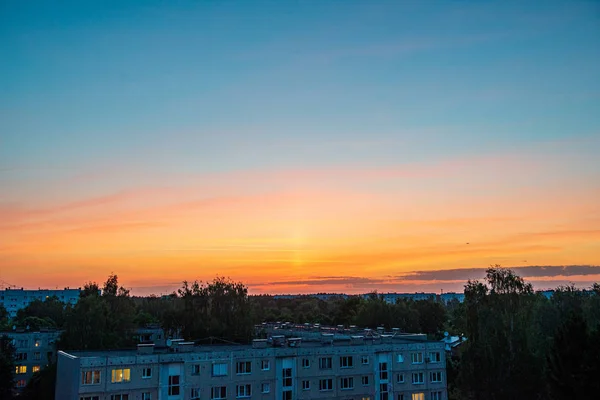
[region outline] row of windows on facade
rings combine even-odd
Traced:
[[[111,370],[111,383],[129,382],[131,379],[131,368],[121,368]],[[100,384],[101,380],[101,370],[93,370],[91,371],[82,371],[82,385],[89,385]],[[223,376],[227,376],[228,363],[216,363],[212,365],[212,376],[216,377]],[[236,362],[236,374],[250,374],[252,364],[250,361]],[[388,363],[379,363],[379,379],[383,381],[389,380],[389,376]],[[411,382],[417,384],[424,383],[423,372],[417,372],[412,374],[413,378]],[[331,357],[321,357],[320,364],[325,367],[321,369],[331,369]],[[431,382],[441,382],[441,371],[429,373]],[[152,378],[152,367],[142,368],[142,379]],[[200,375],[201,364],[194,364],[192,367],[192,375]],[[270,370],[270,360],[262,360],[261,367],[262,371]],[[404,374],[398,372],[396,382],[400,383],[404,383]],[[341,357],[347,361],[353,359],[350,357]],[[291,378],[291,369],[284,369],[290,371],[290,380]],[[368,375],[363,377],[368,379]],[[26,366],[19,366],[25,368],[26,371]],[[350,367],[353,363],[350,361]]]
[[[223,386],[211,388],[210,400],[222,400],[227,399],[227,387]],[[252,388],[250,384],[236,386],[236,398],[248,398],[252,396]],[[168,396],[173,396],[180,395],[180,387],[177,381],[177,385],[169,386],[168,391]],[[387,390],[387,385],[383,385],[380,390],[379,400],[389,400],[389,393]],[[190,394],[191,400],[200,400],[201,393],[199,388],[192,388]],[[129,400],[129,394],[112,394],[110,400]],[[443,391],[437,391],[430,394],[430,400],[443,400]],[[411,400],[425,400],[425,392],[411,393]],[[143,392],[141,398],[143,400],[152,400],[152,396],[151,392]],[[99,396],[81,396],[79,400],[99,400]],[[262,385],[262,393],[270,393],[270,385],[267,383]],[[324,378],[323,386],[325,390],[332,390],[330,386],[332,382],[327,382],[328,380]],[[291,399],[292,392],[283,390],[283,398],[287,398]],[[409,400],[404,394],[397,394],[397,400]],[[371,396],[363,396],[361,400],[371,400]]]
[[[26,374],[27,372],[27,366],[25,365],[16,365],[15,368],[15,374],[19,375],[20,374]],[[38,365],[36,366],[32,366],[32,372],[34,373],[40,371],[41,367]]]
[[[13,339],[12,342],[13,346],[17,347],[18,348],[24,348],[29,347],[29,340],[25,339]],[[41,347],[42,345],[42,340],[40,339],[35,339],[33,342],[33,347]]]

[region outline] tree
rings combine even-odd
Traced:
[[[19,399],[28,400],[54,400],[55,396],[56,375],[57,369],[56,363],[54,363],[35,373],[34,374],[21,394],[20,394]]]
[[[14,380],[15,366],[14,361],[15,353],[15,349],[12,344],[12,340],[7,336],[0,336],[0,399],[11,399],[14,386]]]
[[[61,301],[55,296],[51,296],[43,301],[37,299],[28,304],[27,306],[17,312],[16,325],[24,328],[29,325],[31,330],[38,329],[41,327],[61,327],[65,324],[66,315],[70,309],[70,305],[67,305]]]
[[[89,281],[91,282],[89,282],[85,284],[83,289],[80,293],[80,298],[84,298],[90,296],[99,296],[100,294],[100,289],[99,285],[95,282],[94,282]]]

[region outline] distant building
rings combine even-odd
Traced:
[[[446,292],[448,293],[443,293],[439,295],[441,301],[447,304],[452,300],[456,300],[462,303],[464,300],[464,293]]]
[[[423,292],[419,293],[415,292],[416,293],[377,293],[378,297],[381,297],[386,303],[391,304],[395,304],[399,300],[414,300],[412,301],[429,300],[429,299],[436,300],[436,293],[427,293]],[[369,298],[372,294],[371,293],[362,295],[365,299]]]
[[[37,332],[17,331],[0,332],[0,336],[6,336],[10,338],[15,348],[15,385],[18,391],[25,387],[35,372],[40,370],[56,360],[56,343],[61,334],[61,331],[50,330]]]
[[[196,346],[192,343],[179,340],[169,340],[167,349],[148,344],[139,344],[137,350],[86,352],[59,352],[56,391],[56,398],[63,400],[127,400],[251,399],[266,399],[289,400],[293,399],[430,400],[447,399],[444,343],[437,341],[426,341],[424,335],[398,335],[391,334],[353,335],[346,340],[326,333],[313,340],[281,336],[273,336],[268,339],[255,339],[251,345],[218,345]]]
[[[50,297],[54,296],[64,303],[73,305],[77,303],[81,289],[80,288],[74,289],[68,288],[52,290],[42,289],[35,290],[17,289],[11,289],[7,288],[0,292],[0,303],[8,312],[10,317],[12,318],[16,317],[18,310],[25,308],[28,305],[35,300],[43,301]]]

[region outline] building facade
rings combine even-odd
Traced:
[[[169,341],[167,348],[160,349],[151,344],[139,344],[137,350],[90,352],[58,352],[56,398],[63,400],[188,400],[254,399],[299,400],[317,399],[368,400],[447,400],[444,343],[425,340],[423,335],[382,335],[378,337],[354,336],[348,340],[335,338],[329,334],[323,334],[319,340],[278,337],[254,340],[253,345],[221,346],[198,346],[178,340]]]
[[[60,336],[61,332],[57,331],[25,332],[12,331],[10,332],[0,332],[0,336],[6,336],[10,338],[15,348],[15,385],[17,389],[21,389],[25,387],[35,372],[39,371],[51,363],[56,359],[56,343]]]
[[[15,318],[19,310],[25,308],[30,303],[35,300],[43,301],[54,296],[64,303],[73,305],[77,303],[81,289],[75,289],[67,288],[54,290],[40,289],[36,290],[16,289],[7,289],[0,291],[0,306],[3,306],[8,311],[10,318]]]

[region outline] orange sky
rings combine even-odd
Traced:
[[[496,263],[506,266],[589,264],[600,264],[600,187],[586,176],[564,176],[562,164],[574,161],[569,155],[553,154],[538,156],[525,153],[378,168],[363,167],[218,173],[184,177],[162,186],[141,186],[102,195],[75,198],[65,192],[58,201],[30,198],[20,204],[8,203],[0,208],[0,280],[26,287],[80,286],[88,280],[102,281],[111,271],[118,274],[122,283],[140,293],[163,293],[176,288],[181,280],[205,280],[223,275],[247,283],[253,292],[314,292],[333,291],[354,292],[444,288],[453,282],[404,282],[400,276],[415,271],[484,267]],[[76,175],[55,184],[58,192],[85,178]],[[107,180],[101,174],[86,180],[88,185]],[[587,282],[598,277],[569,277],[571,281]]]

